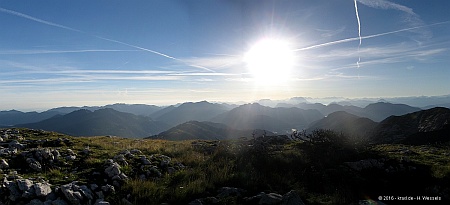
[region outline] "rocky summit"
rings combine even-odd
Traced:
[[[426,144],[413,145],[409,144],[371,144],[364,141],[351,140],[342,133],[338,133],[328,130],[318,130],[311,133],[297,132],[289,136],[268,134],[257,137],[220,140],[196,140],[172,141],[157,139],[134,139],[109,136],[77,137],[41,130],[18,128],[0,129],[0,204],[39,205],[96,205],[117,204],[121,205],[146,204],[185,204],[196,205],[215,204],[219,205],[238,204],[294,205],[303,204],[362,204],[385,203],[377,196],[389,194],[399,196],[424,196],[435,199],[445,204],[450,201],[448,180],[450,173],[448,166],[450,162],[449,145],[444,143],[430,145]]]
[[[0,149],[0,171],[4,174],[0,196],[0,204],[52,204],[63,205],[68,204],[77,205],[86,204],[93,205],[118,204],[105,200],[110,196],[115,196],[122,185],[130,178],[122,171],[126,167],[133,176],[138,176],[142,180],[157,180],[169,174],[173,174],[185,167],[182,163],[173,163],[170,157],[160,154],[147,155],[137,149],[125,149],[117,153],[111,158],[106,157],[104,160],[94,154],[98,151],[87,145],[83,148],[79,147],[79,141],[71,137],[56,133],[39,130],[5,129],[1,131],[2,145]],[[131,204],[125,196],[120,202],[127,204]],[[85,163],[90,160],[95,162]],[[114,153],[104,153],[109,155]],[[92,167],[89,165],[97,165]]]

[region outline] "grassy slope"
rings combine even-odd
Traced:
[[[279,142],[225,141],[179,141],[145,140],[100,137],[76,138],[51,132],[38,132],[27,130],[21,130],[22,135],[29,139],[54,139],[64,137],[69,138],[74,144],[65,145],[76,152],[84,150],[88,145],[91,151],[90,155],[78,157],[72,164],[57,170],[47,169],[42,173],[18,173],[25,177],[40,176],[49,180],[52,185],[64,184],[76,180],[92,184],[96,180],[91,173],[97,171],[102,173],[105,160],[113,157],[123,150],[140,149],[144,155],[163,154],[171,157],[173,162],[182,162],[187,168],[158,179],[142,181],[133,175],[133,167],[123,167],[122,171],[131,178],[122,187],[117,194],[108,199],[111,202],[118,201],[127,194],[131,194],[132,202],[136,204],[159,204],[165,202],[176,204],[185,204],[197,198],[216,195],[219,187],[230,186],[246,189],[248,197],[263,191],[283,194],[291,190],[297,190],[304,201],[308,204],[350,204],[368,198],[376,199],[380,195],[437,195],[432,191],[435,186],[440,190],[449,190],[449,186],[443,183],[450,180],[450,150],[448,146],[437,147],[401,145],[380,145],[365,147],[350,147],[325,143],[310,143],[294,141],[283,143]],[[382,170],[372,169],[357,172],[344,165],[345,162],[367,159],[382,159],[395,168],[400,162],[400,158],[406,156],[410,161],[404,165],[417,168],[413,171],[401,171],[394,173],[387,173]],[[240,199],[230,198],[220,203],[225,204],[236,204],[243,203]],[[72,171],[78,166],[77,172]]]

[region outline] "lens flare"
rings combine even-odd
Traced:
[[[286,80],[289,76],[292,68],[294,64],[294,54],[293,50],[289,47],[289,43],[285,41],[277,39],[263,39],[252,46],[250,50],[246,54],[244,57],[244,62],[246,63],[250,73],[252,74],[256,81],[266,82],[268,83],[272,82],[277,82]]]

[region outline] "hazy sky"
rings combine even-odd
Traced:
[[[355,8],[355,0],[294,0],[290,1],[224,0],[151,0],[145,1],[87,0],[83,1],[39,0],[0,0],[0,110],[11,109],[41,109],[59,106],[101,105],[119,102],[164,105],[188,101],[250,101],[264,98],[283,99],[296,96],[315,97],[337,96],[346,97],[376,97],[442,95],[450,94],[450,0],[357,0]],[[260,39],[278,39],[286,43],[294,56],[293,65],[283,78],[276,75],[277,79],[257,79],[244,59],[247,53]]]

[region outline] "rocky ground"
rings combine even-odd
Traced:
[[[0,204],[64,205],[69,204],[77,205],[82,204],[93,204],[98,205],[111,204],[105,199],[110,195],[115,195],[117,190],[124,184],[128,177],[122,170],[127,167],[133,175],[142,180],[162,178],[165,174],[171,174],[185,168],[182,163],[173,163],[170,157],[160,154],[145,155],[137,149],[119,151],[113,158],[104,160],[102,167],[84,167],[82,163],[91,156],[92,150],[88,145],[82,150],[75,151],[69,147],[76,145],[74,141],[64,136],[49,136],[55,134],[39,130],[5,129],[1,131],[0,164],[0,170],[3,174],[3,179],[0,191]],[[131,204],[126,197],[122,197],[121,204]]]
[[[260,138],[248,140],[243,139],[232,141],[203,141],[199,140],[178,142],[128,139],[106,136],[86,138],[82,137],[77,138],[48,131],[10,128],[0,130],[0,181],[0,204],[66,205],[135,204],[189,204],[193,205],[210,204],[363,204],[379,203],[392,204],[385,201],[378,201],[378,195],[422,195],[439,197],[439,202],[448,202],[450,189],[447,183],[450,178],[450,152],[448,146],[377,145],[350,147],[322,142],[311,143],[280,136]]]

